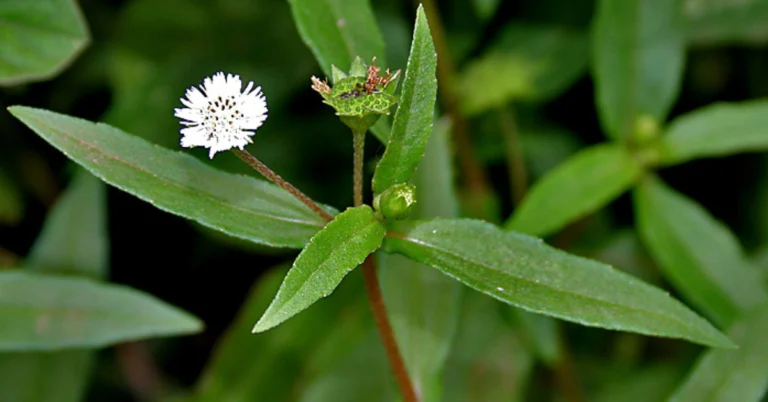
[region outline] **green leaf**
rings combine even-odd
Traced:
[[[49,214],[41,234],[37,239],[27,260],[27,269],[50,273],[63,272],[100,278],[106,275],[108,263],[108,237],[106,221],[106,189],[103,182],[79,168],[72,181]],[[0,387],[3,391],[3,400],[9,402],[35,402],[40,401],[79,402],[83,399],[94,360],[94,352],[85,350],[69,350],[52,352],[21,352],[0,354]]]
[[[472,0],[472,4],[478,17],[482,20],[486,21],[490,19],[495,13],[500,4],[500,0]]]
[[[88,30],[75,0],[37,0],[33,3],[26,0],[6,0],[0,3],[0,20],[4,21],[0,29],[0,35],[3,39],[3,45],[0,51],[0,85],[10,85],[46,79],[55,75],[72,62],[72,61],[89,42]]]
[[[739,345],[739,350],[710,350],[703,354],[687,378],[669,400],[675,402],[691,402],[730,401],[759,402],[766,393],[768,386],[768,330],[768,304],[763,304],[732,325],[728,332],[729,336]]]
[[[716,157],[743,152],[759,152],[768,150],[768,133],[765,129],[768,125],[768,100],[755,100],[741,103],[721,103],[699,109],[676,119],[670,124],[666,134],[662,137],[660,147],[662,163],[666,165],[679,164],[696,158]]]
[[[556,232],[575,220],[598,210],[629,188],[641,175],[642,169],[629,153],[617,144],[602,144],[585,149],[570,158],[535,183],[505,226],[508,230],[513,230],[537,236],[544,236]]]
[[[617,401],[632,402],[666,401],[683,375],[679,368],[672,365],[662,364],[655,364],[632,370],[612,369],[609,377],[601,379],[602,385],[590,400],[596,402],[613,402]]]
[[[87,279],[42,275],[24,272],[0,272],[0,315],[10,317],[0,329],[0,350],[47,350],[82,347],[97,348],[120,342],[158,336],[166,336],[193,333],[202,329],[202,323],[194,317],[147,294],[125,287],[97,282]]]
[[[329,296],[347,274],[363,262],[365,258],[379,248],[386,231],[382,223],[376,219],[373,210],[368,206],[364,205],[353,208],[349,208],[340,214],[313,237],[297,258],[278,291],[273,301],[253,328],[253,332],[263,332],[280,324],[308,307],[320,299]]]
[[[289,0],[296,25],[302,38],[314,55],[326,76],[332,76],[331,65],[335,65],[343,71],[348,71],[354,58],[358,56],[367,61],[373,57],[377,57],[377,65],[386,66],[384,47],[384,42],[368,0]]]
[[[393,185],[407,182],[416,170],[424,154],[427,142],[432,131],[437,85],[436,74],[437,58],[428,23],[423,7],[419,5],[410,53],[398,105],[386,150],[378,164],[373,179],[373,192],[378,195]]]
[[[22,217],[24,209],[24,204],[20,193],[13,182],[0,170],[0,225],[10,224],[11,225],[15,225]]]
[[[461,106],[465,114],[475,115],[488,110],[504,106],[511,100],[543,101],[553,98],[567,88],[586,71],[589,52],[587,37],[582,32],[568,30],[558,27],[514,24],[506,27],[491,46],[489,50],[480,57],[470,62],[457,78],[458,91],[461,95]]]
[[[768,39],[768,30],[764,22],[768,16],[768,2],[761,0],[731,1],[709,1],[687,0],[685,10],[688,41],[698,45],[752,44],[757,45],[765,44]]]
[[[644,114],[663,122],[677,96],[683,71],[685,51],[685,27],[682,12],[682,0],[599,0],[593,28],[593,75],[595,80],[597,105],[604,131],[613,139],[625,138],[632,134],[638,117]]]
[[[687,299],[700,308],[720,324],[728,325],[743,311],[760,304],[768,295],[760,279],[758,270],[747,260],[737,239],[724,225],[713,218],[698,204],[671,189],[658,179],[648,178],[636,189],[635,197],[639,228],[642,239],[670,281]]]
[[[9,111],[47,141],[102,180],[147,202],[162,210],[197,221],[205,226],[248,241],[271,246],[301,248],[324,224],[324,220],[279,187],[268,183],[239,175],[229,174],[213,169],[191,156],[159,147],[104,124],[100,124],[43,110],[14,105]]]
[[[385,251],[400,253],[420,262],[431,265],[472,288],[517,307],[585,325],[640,333],[648,335],[680,338],[710,346],[733,347],[732,342],[706,321],[663,291],[602,263],[578,257],[549,247],[539,239],[512,232],[505,232],[490,223],[466,219],[437,219],[430,221],[413,222],[402,227],[407,230],[385,239]]]
[[[525,392],[534,368],[534,358],[523,343],[505,323],[499,313],[500,303],[477,292],[466,292],[463,297],[458,334],[449,359],[443,379],[445,390],[442,402],[496,402],[500,401],[521,402],[525,399]]]
[[[427,402],[440,400],[442,384],[441,380],[442,372],[452,344],[460,311],[461,284],[425,265],[399,255],[379,253],[379,267],[378,274],[384,299],[400,352],[403,357],[413,384],[422,401]],[[458,203],[454,190],[452,160],[450,149],[450,124],[445,120],[440,120],[429,140],[424,158],[414,177],[418,198],[413,215],[422,218],[441,216],[451,217],[458,215]]]
[[[368,307],[365,303],[362,278],[354,276],[339,286],[333,297],[319,301],[313,308],[311,314],[302,314],[272,330],[255,336],[251,332],[252,326],[269,304],[287,271],[283,267],[269,271],[255,284],[237,317],[221,340],[196,387],[194,402],[249,401],[263,400],[276,401],[288,401],[301,388],[342,360],[350,345],[358,343],[367,335],[372,324]],[[253,355],[259,358],[242,358]]]
[[[521,331],[523,340],[531,351],[535,353],[536,357],[543,363],[550,367],[554,367],[559,361],[562,354],[558,322],[549,317],[532,313],[522,309],[514,307],[510,307],[507,311],[511,314],[514,320]]]

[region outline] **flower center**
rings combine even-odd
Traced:
[[[245,118],[244,114],[240,111],[240,106],[235,97],[231,96],[219,96],[215,98],[210,98],[206,107],[203,111],[203,124],[208,134],[208,138],[219,137],[236,133],[240,131],[241,121]]]

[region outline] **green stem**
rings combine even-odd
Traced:
[[[501,107],[498,111],[501,127],[501,131],[505,141],[508,173],[510,182],[511,194],[514,205],[519,205],[524,196],[527,191],[528,185],[528,175],[525,163],[523,151],[518,128],[514,112],[510,107]]]
[[[409,376],[404,361],[397,345],[393,330],[387,314],[378,278],[376,262],[373,255],[369,255],[363,263],[362,268],[366,290],[374,319],[388,359],[402,394],[403,402],[418,402],[419,400]],[[353,175],[354,205],[359,206],[363,205],[363,162],[365,131],[359,132],[353,130],[353,140],[354,152],[353,159],[354,171]]]
[[[237,157],[253,168],[270,181],[284,189],[300,201],[327,221],[333,220],[332,216],[309,197],[281,177],[250,153],[233,147],[232,151]]]

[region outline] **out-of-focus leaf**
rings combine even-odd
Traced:
[[[732,342],[705,320],[663,291],[602,263],[578,257],[549,247],[539,239],[512,232],[505,232],[495,226],[485,222],[467,219],[436,219],[404,224],[399,234],[385,239],[385,250],[400,253],[441,270],[448,275],[481,292],[517,307],[585,325],[665,337],[680,338],[706,345],[720,347],[733,347]]]
[[[559,323],[549,317],[529,312],[520,308],[510,307],[509,311],[518,327],[522,332],[521,337],[526,346],[531,350],[540,361],[551,367],[555,366],[560,359],[562,351],[559,336]]]
[[[437,88],[436,70],[437,66],[437,56],[425,12],[421,6],[418,9],[409,59],[399,98],[398,107],[394,117],[392,129],[386,149],[377,166],[373,179],[373,192],[379,195],[393,185],[408,182],[420,163],[432,130]]]
[[[491,402],[504,401],[517,402],[523,400],[525,390],[534,365],[533,357],[523,344],[502,320],[499,314],[499,303],[476,292],[467,292],[463,298],[462,309],[459,328],[443,380],[445,389],[443,402]]]
[[[312,307],[311,314],[300,314],[271,331],[256,335],[250,333],[254,323],[267,307],[285,275],[288,269],[273,269],[256,283],[238,316],[219,344],[196,387],[194,402],[213,402],[286,401],[308,382],[342,360],[350,345],[360,343],[370,329],[370,314],[360,291],[363,286],[361,278],[351,278],[340,286],[332,298],[321,300]]]
[[[747,43],[752,44],[764,44],[768,39],[768,28],[764,23],[768,16],[768,2],[761,0],[724,1],[718,0],[684,0],[684,9],[687,26],[687,35],[690,42],[700,45],[735,44]]]
[[[437,271],[403,256],[379,253],[380,266],[378,270],[383,296],[398,345],[417,393],[424,402],[440,400],[442,370],[455,334],[459,313],[459,302],[462,285]],[[418,201],[415,206],[414,216],[423,218],[439,216],[453,217],[458,215],[458,202],[454,193],[452,161],[449,144],[449,132],[450,126],[446,120],[441,120],[435,127],[435,131],[430,138],[424,158],[415,175],[413,183],[417,188]]]
[[[203,324],[194,317],[147,294],[126,287],[102,283],[80,278],[35,274],[23,271],[0,272],[0,313],[8,318],[0,329],[0,350],[12,351],[43,350],[84,347],[95,348],[125,341],[157,336],[188,334],[201,330]]]
[[[747,310],[766,300],[768,294],[760,280],[758,271],[746,258],[737,239],[724,225],[714,219],[698,204],[671,189],[658,179],[648,178],[636,189],[635,200],[641,237],[663,270],[665,275],[684,296],[721,324],[728,325],[743,311]]]
[[[631,155],[620,146],[613,144],[603,144],[586,149],[564,162],[540,180],[536,182],[505,226],[508,230],[513,230],[537,236],[545,236],[553,233],[577,219],[595,211],[615,198],[630,187],[641,175],[642,169]]]
[[[15,106],[8,110],[38,134],[75,161],[106,182],[140,198],[165,211],[179,215],[230,235],[257,243],[279,247],[301,247],[326,223],[320,217],[284,190],[272,184],[215,170],[191,156],[161,148],[109,126],[34,108]]]
[[[74,179],[50,213],[27,261],[27,269],[47,273],[65,272],[100,278],[106,275],[109,248],[107,238],[105,185],[89,173],[79,170]],[[93,351],[71,349],[66,351],[46,352],[17,352],[0,354],[0,387],[5,402],[35,402],[39,401],[80,402],[83,398],[93,362]],[[69,246],[78,251],[73,253]],[[84,244],[91,245],[85,249]]]
[[[727,402],[731,401],[760,402],[768,387],[768,308],[768,304],[763,304],[735,322],[728,331],[729,336],[739,345],[739,350],[710,350],[704,353],[686,379],[669,400],[676,402]]]
[[[15,224],[21,219],[24,211],[24,204],[21,195],[16,187],[6,175],[0,170],[0,225]]]
[[[594,61],[592,65],[596,88],[597,105],[603,128],[607,135],[614,139],[621,139],[633,134],[637,118],[641,116],[649,116],[659,121],[664,121],[679,92],[685,56],[685,29],[682,0],[599,0],[593,28],[592,49]]]
[[[603,378],[602,387],[588,400],[598,402],[613,402],[617,401],[630,402],[664,401],[671,395],[683,374],[679,368],[672,365],[654,365],[630,371],[624,370],[614,370],[615,378]]]
[[[0,3],[0,18],[3,22],[0,28],[0,36],[3,40],[3,45],[0,51],[0,85],[10,85],[45,79],[54,76],[69,64],[89,42],[88,30],[75,0],[37,0],[33,2],[25,0],[5,0]]]
[[[376,218],[372,209],[366,205],[348,209],[340,214],[316,234],[298,256],[273,301],[253,328],[253,332],[262,332],[274,327],[294,316],[322,298],[330,295],[346,275],[358,266],[372,253],[379,248],[386,232],[384,225]]]
[[[298,400],[302,402],[357,402],[361,401],[370,402],[391,402],[397,400],[397,393],[390,369],[380,339],[372,330],[363,341],[356,344],[347,344],[345,350],[349,353],[335,366],[328,369],[307,385],[306,389]]]
[[[700,109],[675,119],[670,125],[660,144],[661,162],[666,165],[678,164],[698,158],[725,156],[730,154],[742,152],[758,152],[768,150],[768,100],[755,100],[741,103],[727,103],[717,104]]]
[[[589,53],[587,37],[582,33],[557,27],[518,25],[511,25],[502,32],[497,40],[484,55],[470,63],[458,78],[458,85],[464,112],[471,115],[502,106],[512,100],[544,101],[556,96],[570,85],[585,72]]]
[[[375,56],[379,65],[386,66],[383,38],[379,30],[368,0],[289,0],[296,25],[304,41],[312,51],[326,76],[331,77],[331,65],[335,65],[343,71],[348,71],[354,58],[358,56],[366,60],[370,60]]]

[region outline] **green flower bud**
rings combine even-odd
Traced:
[[[660,126],[658,121],[653,117],[649,115],[641,115],[636,119],[635,124],[634,132],[632,140],[633,143],[639,146],[643,146],[652,142],[658,138],[660,133]]]
[[[389,115],[391,107],[397,102],[394,92],[400,71],[391,73],[388,69],[383,77],[379,75],[381,69],[375,65],[375,60],[367,67],[358,56],[353,63],[348,75],[332,65],[332,72],[333,86],[329,86],[327,80],[321,81],[316,77],[312,77],[312,88],[322,96],[325,103],[334,108],[341,120],[356,132],[364,132],[377,121],[381,115]]]
[[[379,212],[387,219],[402,220],[409,216],[413,206],[416,202],[416,190],[415,186],[407,184],[398,184],[389,188],[379,195],[374,200],[374,209]]]

